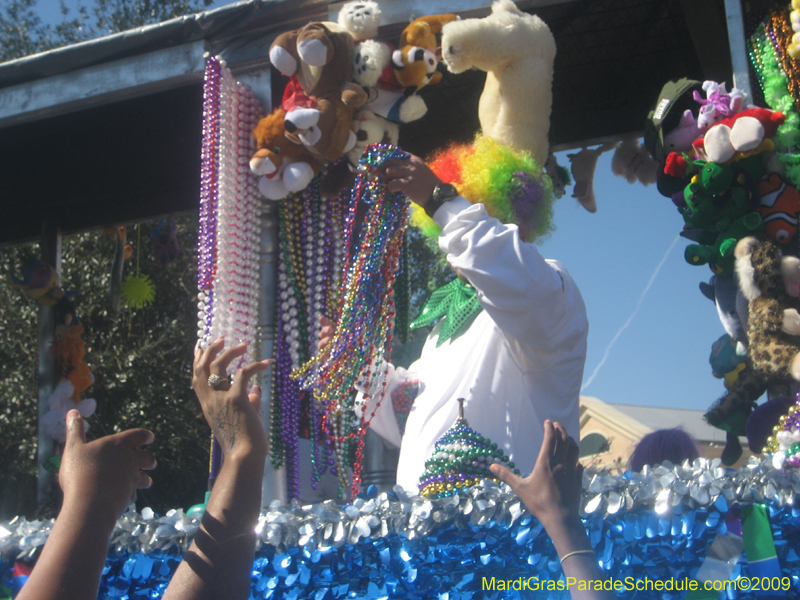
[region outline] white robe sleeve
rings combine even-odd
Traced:
[[[443,204],[434,215],[434,219],[442,228],[438,245],[446,253],[449,264],[460,271],[475,288],[480,302],[495,323],[507,337],[541,350],[584,343],[589,327],[582,298],[575,284],[564,267],[558,262],[544,259],[533,244],[522,242],[516,225],[507,225],[488,215],[483,204],[472,204],[463,197],[458,197]]]

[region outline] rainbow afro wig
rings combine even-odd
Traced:
[[[554,197],[551,180],[528,152],[517,150],[499,143],[479,133],[472,144],[455,144],[435,153],[428,163],[439,178],[456,186],[461,194],[472,203],[482,203],[490,215],[507,224],[518,224],[521,240],[531,242],[542,239],[554,230],[552,222]],[[441,229],[418,204],[412,203],[411,224],[419,228],[426,236],[437,237]]]

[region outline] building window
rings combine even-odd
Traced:
[[[601,434],[597,433],[590,433],[581,439],[580,446],[580,456],[581,458],[610,451],[610,444],[608,439]]]

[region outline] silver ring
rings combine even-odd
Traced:
[[[223,381],[225,380],[224,378],[216,374],[211,374],[208,379],[208,384],[211,388],[215,388],[217,386]]]

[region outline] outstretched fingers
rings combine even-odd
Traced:
[[[551,460],[556,454],[558,447],[558,435],[554,426],[550,420],[545,420],[543,427],[544,433],[543,441],[537,461],[537,465],[540,464],[549,466]]]
[[[204,351],[198,344],[195,351],[193,370],[196,377],[202,378],[204,372],[206,379],[210,373],[210,364],[224,347],[224,338],[221,337],[211,343]]]
[[[65,446],[68,448],[77,444],[85,444],[86,442],[84,421],[82,416],[77,409],[71,409],[66,416],[66,439]]]
[[[232,386],[231,391],[235,396],[245,396],[245,386],[248,385],[250,379],[256,374],[267,369],[276,359],[271,358],[265,360],[250,364],[240,369],[234,377],[234,381]]]
[[[522,478],[514,473],[503,465],[495,463],[495,464],[490,465],[490,471],[501,481],[507,484],[517,493],[517,491],[524,482]]]

